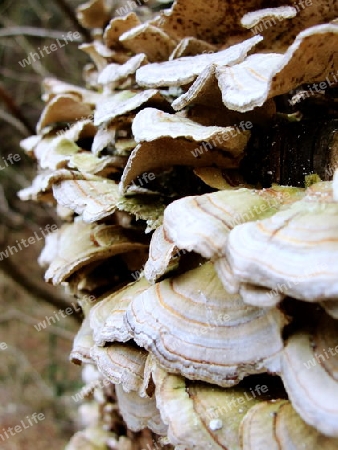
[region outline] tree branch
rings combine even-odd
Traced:
[[[73,24],[76,29],[81,33],[85,40],[90,42],[92,40],[91,36],[90,31],[83,27],[77,18],[72,8],[67,4],[66,0],[55,0],[55,2]]]
[[[64,31],[55,31],[42,28],[26,27],[22,27],[19,26],[15,27],[11,27],[0,29],[0,37],[8,37],[20,35],[24,35],[29,36],[41,38],[59,39],[63,39],[65,34],[68,32]],[[82,38],[77,40],[75,38],[73,41],[69,41],[69,43],[77,44],[83,42]]]
[[[4,120],[4,121],[13,126],[22,136],[26,137],[30,135],[31,133],[27,131],[26,127],[17,119],[7,112],[0,109],[0,119]]]
[[[20,109],[16,104],[14,99],[12,98],[10,94],[7,93],[4,87],[0,84],[0,99],[2,99],[10,113],[20,122],[22,123],[28,132],[28,134],[35,134],[35,130],[34,129],[26,118],[23,114]]]

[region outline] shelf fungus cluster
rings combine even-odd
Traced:
[[[39,172],[32,185],[20,192],[20,198],[53,204],[62,222],[57,231],[48,236],[39,262],[46,267],[46,281],[63,286],[81,305],[84,318],[69,358],[83,367],[85,401],[79,411],[83,427],[71,440],[66,449],[128,450],[157,449],[195,450],[216,449],[239,450],[332,450],[338,447],[338,171],[338,127],[337,104],[338,64],[338,4],[336,0],[284,1],[185,0],[116,4],[115,16],[105,0],[92,0],[79,8],[78,15],[83,26],[92,29],[92,41],[80,46],[94,61],[84,69],[85,88],[48,77],[43,83],[45,106],[35,134],[22,142],[23,149],[38,161]]]

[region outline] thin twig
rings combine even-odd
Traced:
[[[36,50],[30,43],[28,38],[22,35],[23,36],[16,36],[13,38],[24,51],[27,55],[31,52],[33,52]],[[38,58],[30,67],[34,70],[35,73],[44,78],[50,76],[49,72],[44,66]]]
[[[26,54],[28,54],[35,51],[34,47],[30,43],[28,39],[23,35],[18,35],[13,37],[13,41],[17,43],[24,50]],[[44,77],[50,76],[50,74],[41,63],[39,59],[33,63],[31,66],[34,71],[41,77],[46,78]],[[10,20],[6,17],[0,15],[0,23],[7,27],[14,27],[17,25]]]
[[[9,37],[14,36],[23,35],[41,38],[60,39],[65,39],[65,35],[67,34],[67,31],[61,32],[63,31],[55,31],[42,28],[26,27],[22,27],[18,26],[16,27],[12,27],[4,28],[0,30],[0,37]],[[67,41],[70,43],[77,44],[83,42],[82,38],[78,39],[75,38],[71,41]]]
[[[14,128],[18,130],[20,134],[21,134],[25,137],[30,135],[31,133],[27,131],[27,130],[23,124],[17,119],[15,118],[10,114],[0,109],[0,119],[1,119],[13,126]]]
[[[55,0],[55,2],[70,20],[73,24],[76,29],[81,33],[85,40],[90,42],[92,40],[91,37],[90,31],[83,27],[77,18],[73,10],[68,4],[65,0]]]
[[[10,113],[20,122],[24,125],[29,134],[35,134],[35,130],[29,122],[21,111],[19,107],[17,106],[15,101],[10,94],[7,93],[4,87],[0,84],[0,99],[2,99]]]

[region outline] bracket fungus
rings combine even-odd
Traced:
[[[229,152],[236,156],[244,151],[250,136],[250,131],[246,130],[237,130],[233,127],[207,127],[199,124],[189,119],[174,115],[169,114],[154,108],[145,108],[136,115],[132,127],[132,131],[136,142],[151,142],[163,138],[170,138],[172,139],[183,138],[197,142],[206,142],[218,148]]]
[[[162,61],[168,58],[176,46],[176,41],[170,37],[167,33],[149,23],[147,24],[142,24],[126,32],[122,35],[119,38],[120,43],[128,50],[132,51],[134,53],[138,53],[142,52],[146,54],[147,58],[150,62]],[[154,41],[158,42],[158,46],[153,45]]]
[[[120,290],[109,295],[97,303],[90,312],[90,325],[93,331],[93,337],[96,345],[103,346],[107,343],[116,341],[119,342],[126,342],[132,339],[132,336],[128,330],[124,325],[124,317],[128,307],[134,297],[140,294],[149,287],[149,283],[143,278],[134,283],[125,287]]]
[[[53,194],[58,204],[71,209],[78,214],[82,216],[83,221],[88,223],[95,222],[111,215],[117,210],[116,205],[120,197],[118,185],[113,182],[109,182],[106,178],[99,181],[75,180],[67,180],[53,186]]]
[[[320,448],[324,448],[328,450],[333,450],[337,447],[338,439],[327,437],[305,423],[293,408],[291,403],[285,400],[277,400],[279,401],[262,402],[252,407],[243,419],[240,432],[241,436],[241,441],[243,450],[255,449],[268,450],[280,448],[283,449],[289,449],[293,448],[297,449],[304,448],[308,450],[315,450]]]
[[[156,366],[153,374],[156,385],[156,401],[164,421],[168,426],[168,438],[174,444],[187,446],[184,448],[193,448],[197,450],[212,449],[219,450],[227,448],[239,449],[239,426],[247,411],[260,400],[255,399],[243,389],[237,388],[222,389],[205,383],[192,383],[182,377],[168,373]],[[182,411],[184,411],[185,421],[181,420]]]
[[[163,225],[162,225],[157,228],[153,234],[149,250],[149,256],[146,264],[144,268],[145,277],[149,282],[153,283],[159,278],[164,275],[170,266],[170,264],[175,257],[178,251],[178,249],[172,241],[171,242],[165,232]]]
[[[226,50],[222,50],[216,53],[210,53],[198,55],[191,57],[184,57],[161,63],[147,65],[136,71],[136,80],[138,84],[151,88],[157,88],[163,86],[181,86],[186,85],[195,80],[206,67],[212,64],[223,64],[229,66],[236,64],[244,60],[248,53],[262,38],[258,36],[249,39],[243,43],[235,45]]]
[[[155,433],[159,435],[166,435],[167,427],[163,422],[159,411],[156,406],[155,398],[143,398],[133,392],[127,393],[118,384],[116,387],[116,393],[119,404],[121,414],[131,431],[139,431],[145,428],[149,428]]]
[[[230,232],[233,228],[245,222],[251,222],[273,215],[284,204],[295,201],[303,196],[303,191],[286,187],[275,187],[270,189],[256,190],[244,188],[238,189],[228,189],[204,195],[187,197],[173,202],[166,208],[164,216],[164,230],[167,236],[178,248],[199,253],[205,258],[216,259],[225,255],[226,247]],[[181,217],[184,222],[177,221],[177,217]]]
[[[58,237],[58,252],[46,272],[45,277],[47,281],[52,281],[55,285],[67,280],[73,274],[90,263],[103,260],[118,254],[130,252],[139,249],[144,249],[146,245],[131,238],[122,227],[111,225],[86,224],[80,221],[65,225],[61,229],[57,231]]]
[[[100,28],[104,26],[109,19],[110,15],[109,10],[104,0],[91,0],[83,4],[78,7],[77,12],[78,18],[82,25],[87,28],[96,28],[96,27]]]
[[[105,99],[98,107],[94,115],[94,124],[98,126],[104,123],[110,122],[120,116],[122,116],[135,110],[150,101],[156,99],[160,101],[161,97],[158,90],[150,89],[149,90],[137,92],[127,91],[123,91],[115,94],[110,98]]]
[[[98,84],[107,85],[114,84],[125,79],[129,76],[135,74],[137,69],[146,62],[146,55],[141,53],[128,60],[125,64],[122,65],[114,63],[108,65],[100,74],[98,78]]]
[[[284,350],[282,358],[282,368],[281,372],[286,390],[294,407],[304,421],[327,436],[338,438],[338,410],[337,406],[338,384],[338,371],[337,340],[338,336],[337,325],[334,319],[323,316],[313,333],[303,330],[291,336]]]
[[[52,98],[42,113],[36,128],[38,133],[40,132],[49,125],[60,122],[75,122],[80,119],[90,116],[92,112],[90,105],[86,103],[76,95],[72,93],[66,93],[55,96],[53,99]]]
[[[76,296],[85,318],[75,340],[70,360],[83,366],[84,381],[88,367],[95,372],[95,387],[83,403],[84,428],[71,439],[67,449],[137,450],[153,448],[167,450],[266,450],[332,450],[338,447],[337,321],[338,317],[338,193],[337,84],[338,3],[334,0],[318,0],[314,2],[202,0],[149,1],[122,7],[120,1],[91,0],[78,9],[79,20],[94,39],[80,46],[94,62],[84,72],[86,88],[47,78],[43,84],[45,106],[34,135],[22,141],[22,149],[38,162],[39,171],[31,186],[20,191],[20,198],[54,205],[63,225],[48,237],[39,261],[46,269],[46,281],[64,285],[69,295]],[[88,305],[87,296],[92,295],[96,302]]]
[[[269,290],[268,296],[272,305],[279,300],[278,294],[286,295],[306,301],[312,302],[337,299],[338,291],[338,286],[337,282],[338,266],[329,261],[334,261],[337,248],[338,214],[338,204],[332,200],[332,195],[321,196],[315,197],[315,184],[308,194],[301,200],[289,205],[269,218],[240,225],[231,231],[226,245],[225,256],[235,279],[244,284],[265,287]],[[260,305],[259,298],[255,299],[254,289],[246,300],[250,304]]]
[[[282,349],[281,330],[287,321],[277,309],[264,310],[245,306],[239,295],[229,295],[224,289],[210,262],[178,277],[158,283],[133,299],[128,308],[125,317],[125,322],[136,343],[150,351],[167,371],[181,374],[192,380],[201,380],[221,386],[232,386],[248,375],[267,371],[274,373],[279,371],[279,354]],[[264,345],[268,338],[270,343],[268,348]]]
[[[144,386],[144,373],[145,365],[148,354],[145,350],[136,348],[130,345],[114,343],[113,345],[106,347],[93,346],[91,349],[90,355],[92,359],[96,364],[98,369],[107,380],[116,385],[121,385],[125,392],[136,392],[142,397],[146,397],[146,386]]]
[[[74,337],[73,347],[70,355],[70,359],[73,363],[77,364],[88,363],[92,363],[91,350],[94,343],[88,317],[83,322],[75,338]]]

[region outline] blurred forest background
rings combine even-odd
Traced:
[[[80,369],[69,362],[68,357],[77,325],[77,317],[72,315],[38,332],[33,326],[67,304],[62,292],[44,283],[43,274],[36,261],[43,244],[42,240],[0,261],[0,436],[9,426],[13,427],[35,412],[45,414],[46,420],[4,441],[0,437],[0,448],[8,450],[62,449],[76,428],[76,410],[78,406],[71,396],[81,388]],[[81,32],[81,40],[86,41],[83,32],[67,9],[67,5],[73,10],[84,1],[77,0],[41,0],[0,0],[0,134],[0,253],[23,238],[33,237],[35,232],[41,236],[40,228],[54,224],[56,219],[52,209],[29,202],[21,202],[17,197],[17,191],[29,185],[36,171],[35,163],[23,153],[19,145],[21,139],[35,133],[35,127],[44,105],[41,99],[41,83],[44,77],[52,76],[76,84],[82,84],[82,68],[90,59],[78,49],[78,43],[73,42],[23,68],[18,62],[45,45],[49,46],[64,34],[77,31]],[[4,162],[10,154],[20,154],[20,161],[6,167]]]

